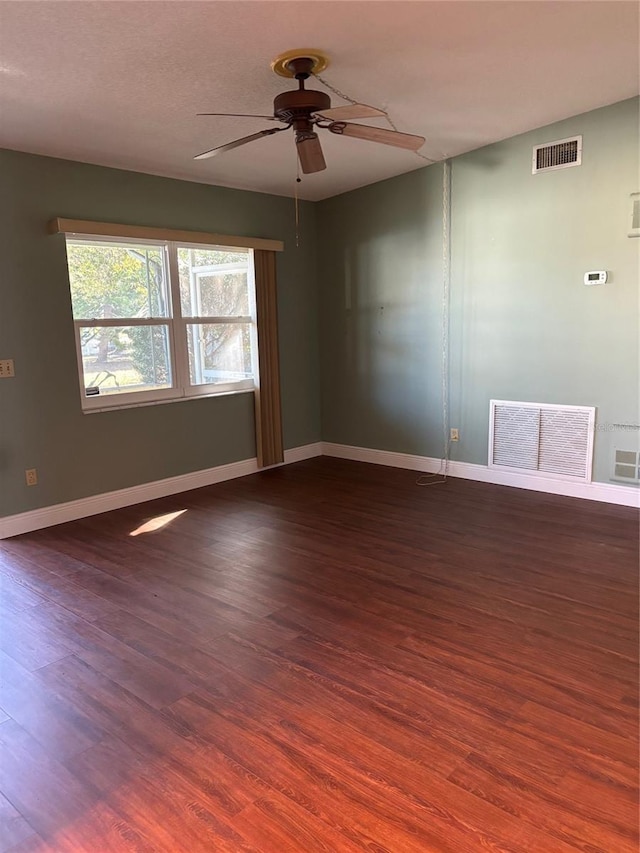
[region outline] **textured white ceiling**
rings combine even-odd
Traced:
[[[638,93],[638,4],[634,2],[551,2],[436,2],[304,0],[297,2],[128,2],[0,2],[0,146],[208,183],[292,195],[297,161],[290,133],[277,134],[207,161],[192,161],[193,154],[273,125],[258,119],[196,118],[196,111],[271,113],[273,97],[292,83],[271,73],[270,61],[283,50],[313,46],[328,52],[332,63],[323,76],[354,99],[387,109],[399,129],[428,137],[422,153],[439,160]],[[302,179],[301,198],[321,199],[426,165],[413,153],[324,133],[322,139],[328,170]]]

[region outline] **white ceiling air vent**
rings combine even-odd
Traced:
[[[562,478],[590,481],[592,464],[595,415],[595,408],[572,406],[492,400],[490,404],[489,447],[489,466],[517,470],[532,476],[549,475]]]
[[[536,174],[543,171],[558,170],[581,165],[582,143],[582,135],[533,147],[532,173]]]

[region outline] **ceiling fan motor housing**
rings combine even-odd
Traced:
[[[280,93],[274,100],[274,115],[281,120],[288,123],[298,120],[308,120],[313,113],[321,112],[331,107],[330,97],[326,93],[312,90],[301,89]]]

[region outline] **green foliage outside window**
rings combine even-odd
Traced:
[[[67,251],[74,319],[162,317],[167,315],[163,280],[164,272],[161,249],[125,246],[97,246],[82,243],[69,245]],[[107,367],[109,361],[118,358],[130,358],[143,383],[163,384],[168,381],[167,371],[168,359],[165,336],[159,327],[139,327],[131,329],[126,335],[113,328],[83,328],[81,342],[84,349],[93,339],[97,342],[96,370]]]

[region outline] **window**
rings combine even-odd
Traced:
[[[88,411],[254,388],[256,370],[255,293],[252,249],[161,241],[68,235],[66,245],[83,408]]]

